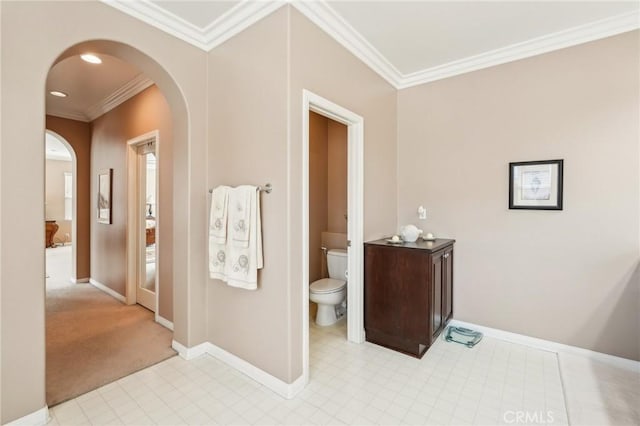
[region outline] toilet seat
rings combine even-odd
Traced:
[[[313,282],[310,286],[310,291],[313,293],[318,294],[333,293],[342,290],[346,285],[346,281],[330,278],[325,278]]]

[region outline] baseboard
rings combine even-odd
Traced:
[[[174,330],[174,327],[173,322],[170,321],[158,315],[156,315],[155,319],[157,323],[172,331]]]
[[[71,277],[70,279],[71,283],[75,283],[73,284],[80,283],[89,283],[90,279],[91,278],[77,278]]]
[[[118,293],[110,288],[99,282],[95,280],[90,278],[89,283],[95,287],[111,296],[123,303],[126,303],[126,300],[124,296]]]
[[[208,352],[211,355],[263,385],[285,398],[290,399],[299,393],[303,389],[305,384],[302,376],[290,384],[283,381],[275,377],[261,369],[215,345],[209,343]]]
[[[184,360],[190,360],[202,355],[207,354],[214,357],[259,383],[265,386],[284,398],[289,399],[293,398],[302,391],[305,385],[304,377],[302,375],[292,383],[287,383],[275,377],[261,369],[215,345],[208,342],[204,343],[188,348],[174,340],[172,346]]]
[[[204,354],[208,353],[208,347],[209,343],[207,342],[191,347],[187,347],[174,340],[172,342],[172,348],[178,352],[179,356],[188,361],[198,357]]]
[[[455,326],[459,326],[474,329],[483,332],[486,336],[539,349],[557,353],[562,353],[576,355],[587,358],[613,366],[618,368],[636,372],[640,372],[640,362],[628,359],[573,346],[506,331],[483,326],[454,319],[452,319],[449,324]]]
[[[303,391],[308,382],[308,379],[305,379],[304,375],[302,375],[292,383],[288,385],[288,396],[285,397],[288,399],[292,399],[296,397],[296,396]]]
[[[18,425],[23,426],[42,426],[47,424],[49,420],[49,411],[46,405],[44,407],[32,413],[17,419],[8,423],[7,422],[7,426],[14,426]]]

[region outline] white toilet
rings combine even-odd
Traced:
[[[338,249],[332,249],[327,252],[327,263],[330,278],[326,278],[315,281],[310,285],[309,296],[311,301],[317,303],[318,307],[315,321],[317,325],[326,326],[336,323],[345,313],[345,302],[347,290],[347,276],[348,256],[346,250]]]

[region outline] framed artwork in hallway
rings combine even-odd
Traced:
[[[112,168],[100,170],[98,174],[97,217],[98,223],[111,224],[111,196],[112,174]]]

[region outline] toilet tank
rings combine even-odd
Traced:
[[[346,273],[348,265],[348,259],[347,250],[339,249],[330,249],[327,254],[327,260],[329,276],[331,278],[347,281],[347,275]]]

